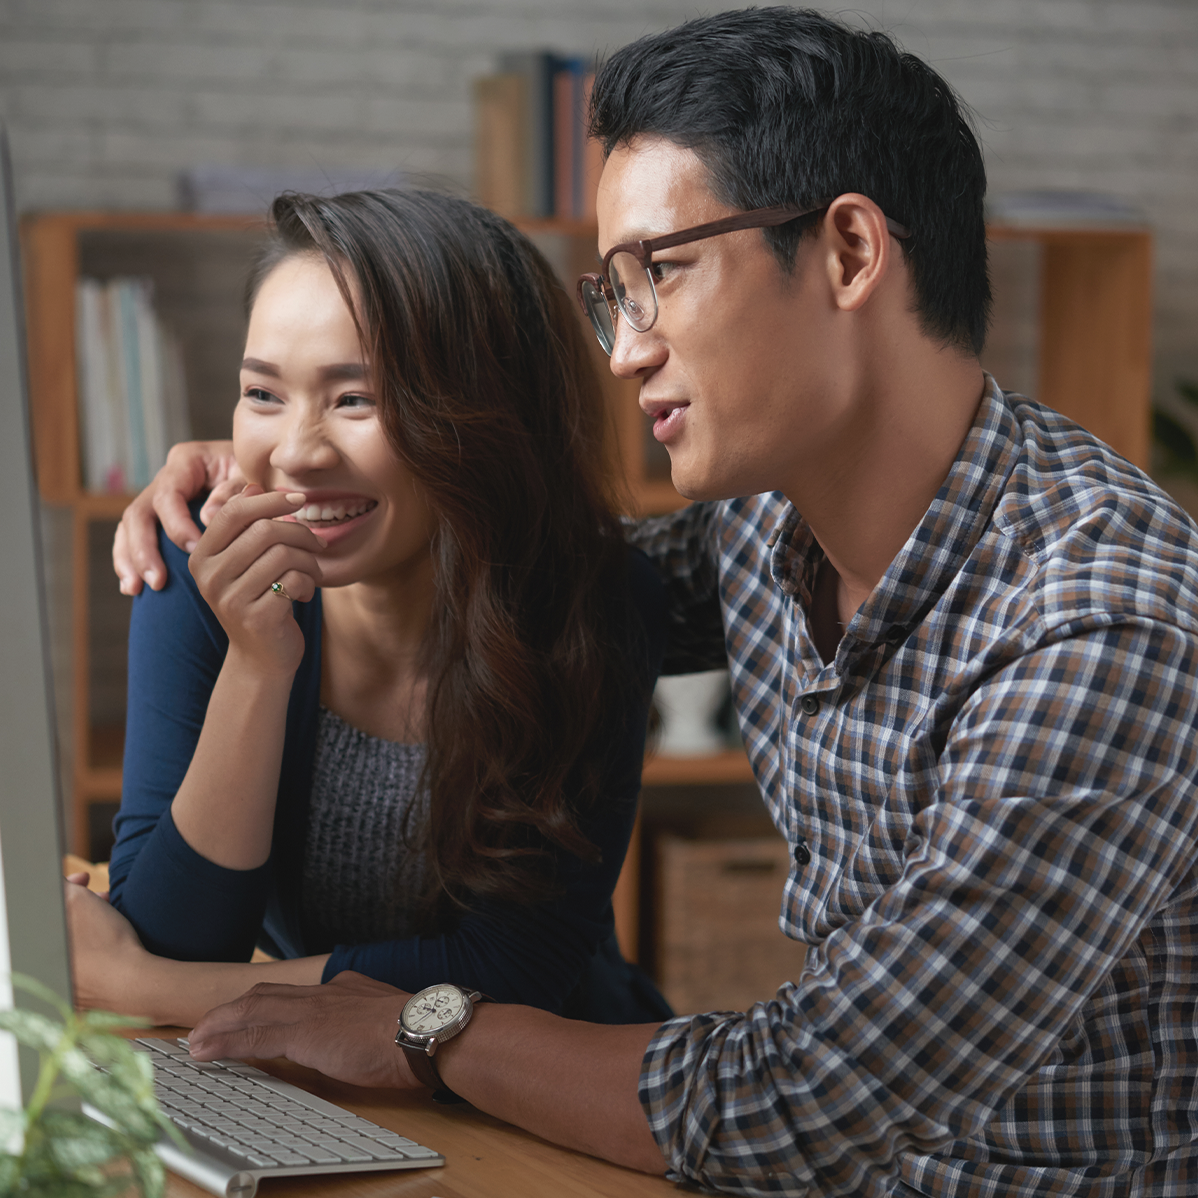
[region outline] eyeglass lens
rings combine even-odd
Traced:
[[[610,356],[614,348],[615,334],[612,318],[612,311],[605,296],[588,279],[581,282],[581,291],[588,317],[596,335],[604,351]]]
[[[632,254],[620,251],[611,258],[608,265],[608,277],[620,309],[632,328],[642,332],[651,328],[656,318],[658,307],[654,284],[648,269]]]

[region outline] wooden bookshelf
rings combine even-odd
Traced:
[[[1149,467],[1151,436],[1150,420],[1152,377],[1152,233],[1146,227],[1077,229],[1037,228],[992,224],[986,231],[991,242],[1021,241],[1035,243],[1041,252],[1039,354],[1039,383],[1035,399],[1077,421],[1143,470]]]
[[[174,213],[73,212],[26,216],[21,229],[28,330],[30,387],[35,461],[40,495],[47,504],[68,510],[71,520],[72,754],[70,848],[84,857],[93,857],[89,834],[91,806],[120,801],[123,713],[93,711],[94,616],[98,607],[120,601],[115,576],[107,568],[97,568],[95,546],[98,527],[116,524],[130,496],[88,493],[82,488],[75,325],[75,286],[81,274],[151,274],[166,305],[188,329],[190,405],[201,429],[219,426],[220,383],[207,377],[206,364],[217,344],[226,363],[240,358],[241,286],[249,252],[263,230],[262,222],[245,218]]]

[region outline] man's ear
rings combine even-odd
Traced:
[[[884,213],[871,199],[858,193],[846,193],[837,197],[828,208],[823,224],[829,275],[834,301],[842,311],[855,311],[861,308],[875,292],[891,268],[893,244]]]

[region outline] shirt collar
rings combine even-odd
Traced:
[[[917,527],[847,627],[837,658],[859,646],[903,639],[947,587],[972,552],[1001,497],[1018,452],[1015,419],[994,379],[987,373],[982,398],[973,423],[946,478]],[[767,542],[772,548],[769,568],[776,584],[808,608],[815,576],[824,555],[798,511],[789,503]]]

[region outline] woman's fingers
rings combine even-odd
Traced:
[[[216,556],[202,556],[198,550],[189,563],[191,571],[207,601],[216,609],[224,602],[230,601],[247,604],[268,593],[272,583],[281,581],[294,600],[306,602],[311,599],[322,573],[318,556],[307,547],[295,544],[296,532],[276,532],[271,524],[266,528],[252,527],[228,549]],[[291,573],[290,583],[283,578]]]
[[[290,543],[317,550],[323,545],[311,530],[298,523],[278,520],[281,516],[291,515],[306,502],[306,497],[299,493],[287,493],[276,491],[263,492],[258,486],[246,486],[239,495],[225,503],[208,528],[201,545],[197,547],[209,555],[220,553],[260,521],[276,521],[280,529],[293,533]]]
[[[230,477],[213,488],[200,511],[200,519],[206,525],[210,525],[216,516],[226,503],[242,492],[245,482],[238,469],[234,477]]]

